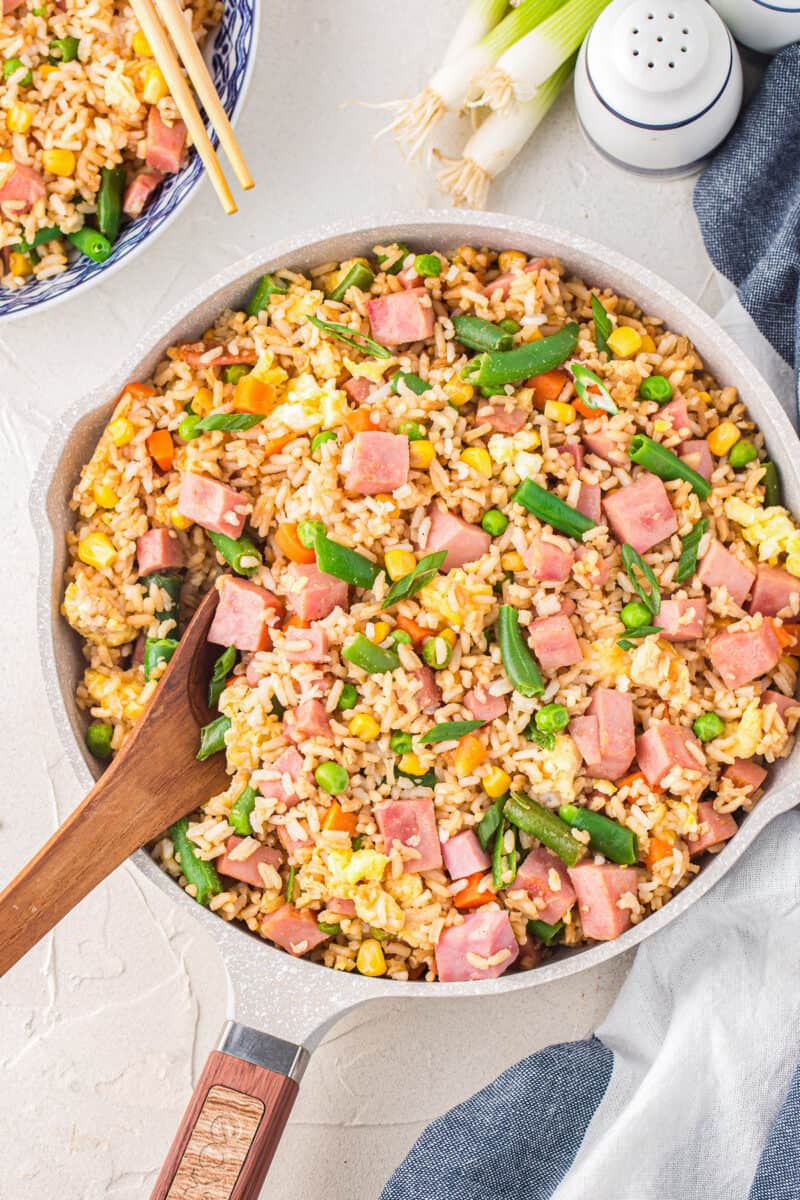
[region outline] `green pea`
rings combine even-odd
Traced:
[[[314,776],[317,784],[321,790],[331,795],[341,794],[347,787],[350,781],[349,773],[342,765],[335,762],[326,762],[321,764],[315,769]]]
[[[503,533],[507,527],[509,522],[507,517],[500,511],[496,509],[491,509],[486,512],[481,521],[481,525],[484,531],[488,533],[493,537],[497,537]]]
[[[693,730],[698,739],[704,743],[709,742],[720,736],[725,731],[725,722],[719,715],[713,712],[710,712],[702,714],[696,718],[693,724]]]
[[[15,56],[5,61],[3,68],[3,78],[7,80],[25,65],[20,58]],[[19,81],[19,85],[23,87],[30,87],[33,81],[32,71],[28,68]]]
[[[422,277],[437,277],[441,274],[442,268],[442,263],[440,258],[434,254],[417,255],[414,261],[414,268],[418,275]]]
[[[623,623],[627,629],[632,629],[644,626],[649,626],[652,621],[652,614],[650,610],[644,603],[637,601],[627,603],[622,609],[620,615]]]
[[[396,731],[391,734],[390,739],[390,747],[393,752],[399,754],[403,754],[411,752],[412,748],[412,736],[404,732]]]
[[[398,427],[398,433],[407,437],[410,443],[411,442],[425,439],[425,432],[422,427],[418,422],[411,420],[405,420],[400,423]]]
[[[85,737],[87,747],[96,758],[103,760],[110,758],[112,753],[111,743],[113,735],[113,725],[101,722],[93,722],[87,729]]]
[[[412,644],[413,640],[410,634],[405,630],[395,628],[389,636],[392,643],[396,645],[403,644]]]
[[[196,429],[202,420],[201,416],[190,411],[181,421],[178,427],[178,434],[181,439],[185,441],[190,441],[201,435]]]
[[[447,666],[452,658],[453,648],[446,639],[440,636],[434,636],[426,640],[422,648],[422,656],[425,663],[435,669],[441,669]]]
[[[757,450],[753,443],[747,440],[739,440],[731,449],[728,456],[730,465],[734,470],[738,470],[746,466],[757,458]]]
[[[323,522],[312,520],[299,522],[297,530],[298,538],[303,546],[309,549],[314,549],[318,538],[326,534],[326,528]]]
[[[50,43],[50,59],[51,63],[65,62],[64,63],[73,61],[78,57],[79,39],[75,37],[68,36],[61,39],[56,39]]]
[[[224,375],[224,382],[235,385],[240,381],[239,380],[250,373],[251,368],[243,364],[234,364],[225,368]]]
[[[653,401],[661,405],[670,400],[673,394],[673,387],[663,375],[653,375],[641,382],[639,391],[642,398],[649,401]]]
[[[545,706],[536,712],[534,720],[537,728],[544,733],[553,733],[561,731],[568,725],[569,715],[567,708],[561,704],[554,703]]]
[[[337,705],[337,708],[341,711],[346,711],[353,708],[358,701],[358,693],[356,687],[349,683],[344,683]]]
[[[311,442],[311,451],[313,455],[321,446],[328,442],[337,440],[337,435],[335,431],[331,430],[323,430],[314,436]]]

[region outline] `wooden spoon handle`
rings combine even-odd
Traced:
[[[257,1200],[298,1091],[298,1081],[307,1057],[302,1048],[233,1024],[222,1044],[239,1053],[212,1051],[202,1072],[150,1198],[153,1200]],[[250,1061],[240,1057],[243,1034],[246,1042],[245,1053],[250,1053]]]

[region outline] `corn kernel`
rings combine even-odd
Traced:
[[[101,569],[109,567],[116,560],[117,553],[109,538],[104,533],[91,533],[81,540],[78,547],[78,557],[86,564]]]
[[[152,49],[146,36],[141,30],[137,30],[132,39],[132,48],[135,53],[142,57],[152,57]]]
[[[609,335],[607,341],[610,348],[616,357],[625,359],[631,357],[640,351],[642,344],[642,336],[634,329],[628,326],[620,326]]]
[[[653,426],[654,432],[662,434],[668,432],[672,427],[671,422],[656,418],[654,421]]]
[[[42,162],[45,170],[52,174],[62,177],[68,177],[74,174],[76,166],[76,157],[72,150],[66,149],[51,149],[43,151]]]
[[[410,752],[402,755],[398,762],[398,769],[408,775],[417,776],[425,774],[425,768],[422,764],[417,754]]]
[[[32,123],[32,110],[27,105],[19,104],[15,104],[10,107],[7,118],[7,127],[10,132],[15,132],[24,133],[29,129]]]
[[[398,505],[390,493],[386,493],[376,494],[375,499],[383,505],[387,510],[389,516],[397,516],[400,510]]]
[[[697,394],[697,398],[702,404],[707,405],[711,403],[712,401],[710,394],[706,391],[702,391]]]
[[[189,518],[180,513],[177,507],[172,507],[169,512],[170,522],[175,529],[181,531],[188,530],[194,522]]]
[[[721,456],[727,454],[733,446],[741,437],[741,433],[734,423],[730,421],[723,421],[707,435],[707,444],[714,455]]]
[[[511,783],[511,777],[507,772],[498,767],[493,767],[485,775],[483,781],[484,790],[489,797],[493,799],[497,799],[509,790]]]
[[[509,552],[501,555],[501,565],[504,571],[518,571],[524,568],[524,562],[521,556],[518,552]]]
[[[409,574],[417,565],[416,557],[412,552],[401,549],[394,549],[387,552],[384,560],[387,573],[393,582]]]
[[[200,416],[207,416],[211,411],[213,407],[214,401],[213,395],[210,389],[206,387],[199,387],[196,392],[191,402],[193,411]]]
[[[501,272],[506,273],[513,271],[515,269],[522,270],[527,263],[527,258],[524,253],[514,250],[500,252],[498,259],[498,265]]]
[[[427,469],[431,464],[435,455],[435,449],[432,442],[426,439],[420,439],[409,444],[409,452],[410,466],[415,469]]]
[[[466,464],[478,473],[487,477],[491,477],[493,468],[491,457],[487,449],[480,447],[471,447],[461,452],[460,460]]]
[[[568,425],[575,421],[576,417],[576,410],[571,403],[549,400],[545,402],[544,415],[547,419],[563,425]]]
[[[360,974],[370,977],[378,977],[386,974],[387,966],[381,944],[375,939],[367,939],[360,946],[357,954],[356,965]]]
[[[653,339],[649,334],[644,334],[641,339],[641,352],[652,353],[656,352],[656,345]]]
[[[33,274],[33,267],[29,258],[25,255],[19,252],[12,252],[9,256],[9,270],[13,277],[23,278]]]
[[[116,446],[121,447],[131,442],[136,433],[135,428],[132,422],[126,418],[117,418],[110,423],[108,427],[108,432],[111,439]]]
[[[145,102],[152,105],[156,104],[170,93],[163,75],[159,67],[154,63],[147,67],[144,73],[142,95]]]
[[[57,66],[53,64],[43,64],[37,68],[39,76],[43,79],[47,79],[52,74],[58,70]]]
[[[0,162],[9,162],[13,159],[10,151],[3,148],[0,152]]]
[[[440,637],[452,648],[454,647],[457,640],[457,634],[453,629],[445,628],[436,635]]]
[[[454,380],[447,383],[444,389],[451,405],[459,408],[471,401],[474,395],[474,387],[470,384],[460,380]]]
[[[364,741],[370,741],[376,739],[380,733],[380,727],[377,721],[369,714],[360,713],[354,716],[349,723],[348,728],[350,734]]]
[[[371,639],[375,644],[379,644],[384,641],[391,631],[391,627],[386,621],[379,621],[374,623]]]
[[[115,491],[110,486],[96,482],[93,488],[93,497],[96,504],[100,507],[106,509],[113,509],[116,505],[119,498]]]
[[[487,752],[482,740],[472,735],[467,735],[461,739],[454,754],[454,766],[457,776],[461,778],[472,775],[477,768],[487,758]]]
[[[786,558],[785,565],[790,574],[796,577],[800,577],[800,554],[795,553],[790,555]]]

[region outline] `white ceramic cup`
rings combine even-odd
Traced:
[[[714,8],[719,12],[738,41],[752,49],[766,53],[774,53],[791,43],[800,40],[800,0],[710,0]]]

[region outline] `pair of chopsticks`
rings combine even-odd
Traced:
[[[181,67],[182,62],[242,188],[247,191],[255,185],[228,117],[217,93],[198,46],[185,19],[179,0],[157,0],[157,8],[152,0],[130,0],[134,14],[152,50],[155,59],[225,211],[229,215],[237,212],[237,206]]]

